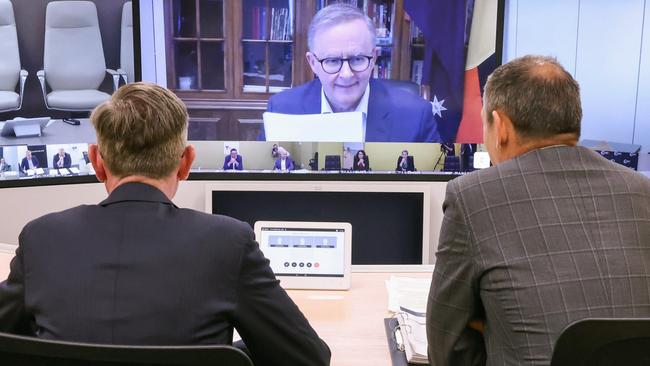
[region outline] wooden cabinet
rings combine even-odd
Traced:
[[[266,108],[266,102],[270,96],[285,89],[305,83],[314,77],[304,57],[308,49],[307,32],[312,17],[321,8],[333,2],[326,0],[165,0],[165,20],[167,75],[167,85],[187,104],[190,115],[190,140],[256,140],[261,128],[261,117]],[[378,45],[382,50],[374,71],[374,77],[401,79],[410,79],[405,68],[410,68],[410,42],[404,43],[404,28],[406,24],[402,7],[403,0],[347,0],[363,9],[376,24]]]

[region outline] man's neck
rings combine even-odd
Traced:
[[[130,175],[132,176],[121,177],[109,176],[104,184],[109,195],[113,190],[121,185],[134,182],[147,184],[155,187],[165,194],[171,201],[174,197],[178,187],[178,181],[175,175],[171,175],[161,179],[156,179],[138,175]]]
[[[505,152],[504,152],[502,161],[508,160],[515,157],[519,156],[531,151],[547,147],[563,145],[566,146],[576,146],[580,137],[573,133],[563,133],[551,137],[538,139],[534,138],[526,139],[519,137],[517,143],[510,148]]]

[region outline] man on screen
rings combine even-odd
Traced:
[[[634,171],[609,161],[593,151],[577,145],[580,134],[582,114],[578,83],[555,59],[538,56],[526,56],[500,66],[489,78],[485,87],[482,117],[485,144],[494,166],[449,181],[443,207],[444,215],[427,309],[428,353],[432,365],[549,365],[554,344],[563,329],[572,322],[585,318],[650,317],[650,180]]]
[[[70,168],[71,166],[71,158],[70,154],[66,153],[64,149],[65,148],[60,148],[58,153],[53,157],[53,166],[55,169],[66,168]]]
[[[430,103],[417,95],[392,87],[382,79],[370,79],[380,50],[376,45],[376,32],[373,22],[358,8],[348,4],[338,3],[323,8],[314,17],[309,27],[308,36],[309,51],[305,54],[310,67],[318,78],[305,84],[278,94],[269,99],[267,111],[288,114],[312,114],[360,111],[366,115],[365,142],[439,142],[439,136]]]
[[[227,155],[224,159],[223,170],[243,170],[243,163],[241,155],[239,155],[237,149],[233,148],[232,148],[229,155]]]
[[[98,179],[105,184],[109,197],[97,205],[86,205],[46,215],[27,224],[20,234],[18,247],[8,279],[0,284],[0,331],[26,334],[42,338],[107,344],[156,345],[231,344],[235,327],[249,350],[255,365],[329,365],[330,352],[277,281],[248,224],[228,217],[179,208],[172,201],[181,180],[187,179],[195,154],[194,147],[187,145],[188,117],[184,104],[170,91],[154,84],[132,83],[122,87],[106,102],[96,108],[90,117],[97,134],[97,145],[90,145],[89,155]]]
[[[26,150],[25,156],[22,160],[20,166],[20,170],[23,172],[30,170],[35,169],[39,167],[39,161],[36,156],[34,156],[30,150]]]

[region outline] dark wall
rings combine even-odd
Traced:
[[[0,120],[10,119],[16,116],[25,117],[50,116],[57,118],[66,117],[68,113],[49,111],[45,108],[40,85],[36,75],[37,71],[43,69],[43,57],[46,5],[53,0],[12,0],[17,29],[19,48],[22,68],[29,72],[25,87],[25,97],[21,110],[9,113],[0,113]],[[92,0],[97,8],[99,22],[107,68],[114,69],[119,68],[121,32],[120,34],[122,5],[129,0]],[[100,89],[108,93],[112,93],[112,79],[107,76]]]
[[[270,191],[212,191],[212,213],[227,215],[249,223],[253,227],[256,221],[303,221],[326,222],[348,222],[352,224],[352,264],[366,265],[373,264],[422,264],[423,226],[423,206],[424,198],[422,193],[389,192],[334,192],[290,191],[286,192]]]

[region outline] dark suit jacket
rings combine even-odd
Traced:
[[[243,164],[241,155],[237,155],[236,160],[238,164],[234,167],[232,166],[236,164],[229,164],[231,159],[230,155],[228,155],[224,157],[223,170],[233,170],[231,169],[238,170],[243,170]]]
[[[433,365],[466,365],[487,360],[487,365],[548,365],[554,344],[563,328],[572,322],[587,317],[650,317],[650,180],[628,168],[609,162],[598,154],[583,147],[556,146],[535,150],[492,167],[457,178],[449,182],[443,206],[444,215],[427,312],[429,355]],[[482,317],[485,323],[484,340],[479,333],[466,327],[469,320]]]
[[[424,99],[403,90],[388,87],[381,79],[371,79],[368,106],[368,114],[366,120],[366,142],[436,142],[440,141],[436,123],[433,116],[431,104]],[[321,114],[321,92],[322,86],[320,80],[316,79],[305,84],[282,92],[271,97],[268,102],[267,111],[289,114]],[[263,131],[260,139],[265,140]]]
[[[359,165],[360,161],[359,157],[355,154],[353,161],[353,165],[352,169],[355,170],[363,170],[368,171],[370,170],[369,159],[367,155],[364,156],[363,159],[364,166],[363,167]]]
[[[285,162],[286,168],[286,170],[290,171],[295,169],[294,163],[292,159],[288,156],[286,159],[286,164]],[[276,170],[280,170],[281,168],[281,158],[279,158],[275,161],[274,165],[274,169]]]
[[[329,349],[318,337],[298,308],[279,285],[266,259],[255,241],[249,225],[231,218],[178,208],[153,186],[139,183],[129,183],[118,187],[100,205],[86,205],[47,215],[28,223],[20,234],[18,247],[7,281],[0,283],[0,331],[32,334],[41,338],[113,344],[154,345],[230,344],[235,326],[249,349],[256,365],[325,365],[329,363]]]
[[[63,166],[65,168],[70,168],[71,164],[71,157],[69,153],[65,153],[64,157]],[[54,155],[53,160],[53,168],[58,168],[57,162],[58,163],[60,159],[60,155],[58,153]]]
[[[27,157],[23,158],[20,165],[20,169],[21,171],[25,171],[29,169],[29,165]],[[32,155],[31,159],[35,169],[39,167],[39,162],[36,156]]]
[[[414,160],[413,156],[408,155],[407,160],[406,168],[404,168],[400,165],[402,157],[398,157],[396,165],[396,171],[415,171]]]

